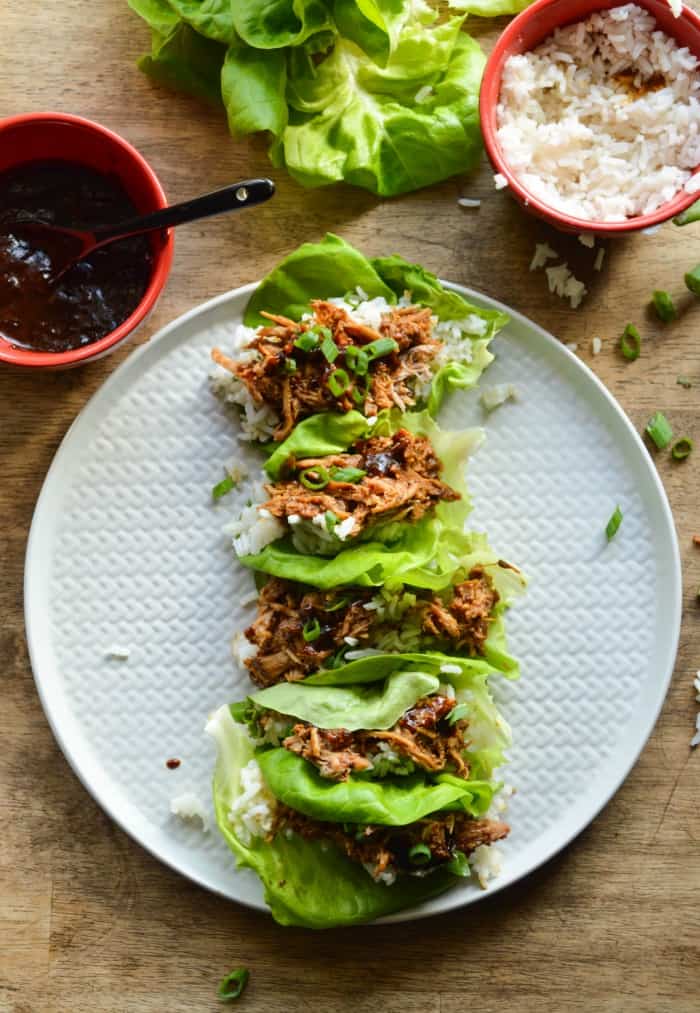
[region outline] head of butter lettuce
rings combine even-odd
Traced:
[[[437,11],[421,0],[129,0],[130,7],[151,26],[151,53],[141,59],[140,68],[162,84],[223,105],[234,137],[264,131],[273,138],[269,157],[307,187],[345,180],[385,197],[411,191],[473,168],[480,156],[481,141],[478,117],[478,95],[485,58],[477,42],[462,31],[463,13],[436,25]],[[467,0],[449,5],[481,15],[513,13],[524,6],[523,0]]]
[[[375,882],[363,867],[347,859],[333,844],[306,840],[295,834],[278,833],[272,839],[243,832],[232,812],[243,793],[242,772],[252,761],[260,766],[270,805],[278,800],[313,819],[334,823],[406,825],[441,810],[465,811],[476,817],[485,814],[499,786],[490,778],[509,741],[509,731],[492,703],[483,674],[456,676],[456,689],[467,689],[481,737],[478,750],[470,758],[473,780],[465,781],[448,774],[430,775],[421,772],[371,781],[351,778],[345,783],[326,782],[306,760],[280,747],[257,748],[246,727],[252,708],[271,709],[326,727],[367,727],[368,715],[376,727],[388,727],[424,693],[438,689],[439,677],[418,671],[392,673],[386,680],[369,685],[348,674],[323,687],[289,683],[264,690],[238,705],[220,707],[206,727],[217,743],[217,758],[213,786],[217,823],[239,866],[253,869],[263,883],[266,901],[278,923],[319,929],[365,922],[422,903],[460,882],[446,867],[422,878],[405,876],[391,885]]]

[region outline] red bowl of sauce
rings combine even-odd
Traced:
[[[24,367],[67,368],[103,356],[131,336],[153,308],[167,280],[173,253],[172,230],[115,242],[95,252],[54,283],[50,283],[50,265],[41,243],[13,224],[21,214],[50,223],[88,229],[164,208],[168,201],[152,168],[130,144],[108,129],[86,119],[66,114],[38,113],[0,120],[0,361]]]

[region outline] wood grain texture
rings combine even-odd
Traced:
[[[214,986],[230,967],[244,963],[253,973],[243,1008],[257,1013],[307,1009],[313,1013],[421,1013],[585,1011],[589,1013],[691,1013],[699,1008],[700,966],[698,756],[688,751],[696,710],[691,678],[700,666],[700,550],[690,540],[700,529],[700,451],[680,466],[661,453],[656,462],[674,507],[685,571],[685,614],[677,667],[662,717],[634,772],[602,814],[569,848],[525,881],[475,907],[417,924],[319,934],[277,928],[268,918],[203,892],[150,857],[103,814],[70,771],[51,735],[35,692],[24,639],[22,611],[23,554],[33,508],[47,468],[64,433],[91,394],[131,350],[128,346],[105,360],[72,372],[33,376],[0,369],[0,576],[2,705],[0,709],[0,1010],[15,1013],[179,1013],[219,1009]],[[486,163],[478,173],[387,203],[345,186],[309,193],[278,172],[278,197],[255,212],[183,228],[177,234],[175,265],[166,292],[138,342],[191,306],[231,287],[259,278],[296,244],[334,230],[372,255],[396,250],[442,275],[508,302],[566,341],[578,343],[579,352],[614,393],[639,429],[656,408],[665,411],[676,430],[700,441],[700,302],[683,295],[682,272],[700,259],[700,230],[674,230],[617,241],[609,250],[602,274],[593,273],[591,252],[526,217],[505,194],[494,192]],[[126,136],[151,160],[171,199],[181,199],[250,175],[270,172],[262,142],[232,142],[219,112],[154,87],[137,72],[133,62],[147,44],[146,30],[122,0],[28,0],[3,5],[0,27],[0,115],[53,108],[91,116]],[[527,272],[536,238],[546,238],[590,284],[591,294],[577,313],[548,293],[543,274]],[[682,317],[668,329],[653,321],[643,309],[654,286],[681,295]],[[644,356],[626,365],[614,351],[614,340],[628,320],[637,321],[645,337]],[[460,193],[484,199],[479,211],[462,211],[455,203]],[[603,352],[591,357],[592,337],[603,337]],[[676,384],[678,373],[696,381],[692,390]],[[498,25],[479,27],[487,46]]]

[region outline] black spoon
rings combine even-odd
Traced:
[[[18,219],[11,223],[13,228],[41,236],[51,262],[50,279],[54,283],[76,263],[103,246],[123,238],[163,229],[227,212],[257,205],[271,198],[276,190],[271,179],[261,178],[242,181],[205,195],[112,225],[99,226],[89,230],[82,230],[49,224],[33,219]]]

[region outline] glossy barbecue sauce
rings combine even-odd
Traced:
[[[149,283],[153,266],[150,242],[146,236],[132,237],[109,244],[73,266],[58,281],[52,282],[52,241],[17,224],[20,218],[81,229],[117,223],[139,213],[118,180],[79,164],[62,161],[28,163],[0,173],[0,335],[15,348],[59,353],[85,346],[105,336],[126,320],[140,302]]]

